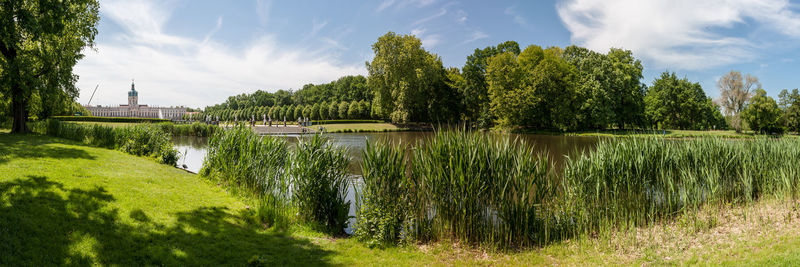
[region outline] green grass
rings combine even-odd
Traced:
[[[83,121],[70,121],[70,123],[73,123],[85,125],[97,125],[115,127],[126,127],[138,125],[143,123],[133,122],[103,122]]]
[[[800,257],[800,213],[796,207],[761,202],[745,207],[725,207],[718,226],[695,229],[680,225],[683,214],[663,228],[659,225],[639,229],[657,236],[642,235],[637,243],[622,234],[612,237],[579,241],[566,240],[544,247],[505,253],[482,250],[444,241],[422,246],[407,246],[371,249],[354,238],[332,238],[302,225],[283,231],[266,228],[253,222],[250,204],[234,197],[219,186],[181,170],[118,151],[88,146],[68,140],[38,135],[13,135],[0,132],[0,265],[20,266],[63,265],[245,265],[251,260],[269,265],[343,265],[376,266],[527,265],[639,265],[646,264],[797,265]],[[683,246],[687,242],[701,244],[697,246]],[[759,214],[759,208],[767,210]]]
[[[319,126],[324,127],[326,132],[372,132],[395,131],[400,131],[405,129],[400,128],[395,125],[388,123],[347,123],[345,124],[335,124],[315,125],[311,127],[315,129]]]

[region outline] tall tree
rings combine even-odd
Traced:
[[[781,111],[776,102],[773,98],[766,95],[766,91],[760,88],[755,90],[755,94],[750,101],[750,103],[742,112],[742,118],[749,125],[751,129],[757,132],[763,133],[778,132],[782,132],[780,120],[781,118]]]
[[[497,123],[502,126],[514,126],[531,127],[539,129],[552,129],[565,130],[574,129],[577,125],[574,119],[575,102],[574,81],[574,68],[565,61],[562,56],[563,50],[554,46],[543,50],[539,46],[531,45],[517,56],[512,53],[504,53],[490,58],[487,68],[487,81],[489,85],[489,96],[493,113],[497,116]]]
[[[783,120],[788,131],[800,132],[800,92],[798,92],[798,89],[794,89],[790,92],[785,89],[780,92],[779,97],[779,106],[783,111]]]
[[[441,92],[442,86],[446,86],[444,78],[445,72],[440,59],[437,55],[430,53],[423,48],[420,40],[412,35],[398,35],[391,31],[379,38],[372,46],[375,56],[371,62],[367,62],[368,78],[368,86],[374,91],[374,111],[378,112],[383,118],[388,118],[394,122],[427,121],[432,117],[429,109],[431,101],[437,101],[431,98],[447,94]]]
[[[26,120],[28,115],[29,102],[33,93],[38,93],[46,98],[55,95],[63,94],[72,99],[78,96],[78,89],[74,86],[77,76],[72,73],[73,66],[83,57],[82,51],[84,47],[92,47],[97,32],[96,25],[99,20],[99,3],[94,0],[0,0],[0,75],[0,92],[11,98],[11,112],[13,117],[12,132],[27,132]]]
[[[681,79],[677,78],[676,74],[664,71],[654,82],[652,86],[647,89],[645,97],[645,114],[649,122],[653,124],[659,125],[663,128],[694,129],[704,129],[722,127],[717,119],[722,114],[716,114],[720,112],[710,101],[699,83],[693,83],[685,78]]]
[[[757,77],[749,75],[743,76],[739,71],[731,71],[719,79],[717,85],[720,91],[720,105],[724,108],[725,114],[729,117],[731,126],[738,132],[741,132],[742,128],[741,119],[739,115],[744,109],[751,96],[752,91],[761,87]]]
[[[482,49],[475,49],[474,53],[467,57],[467,61],[462,69],[459,80],[450,86],[458,89],[462,96],[463,115],[465,119],[475,121],[478,127],[486,128],[490,125],[493,119],[490,110],[488,90],[488,85],[486,79],[486,70],[488,63],[488,59],[496,55],[506,53],[510,53],[514,55],[519,55],[521,51],[518,43],[511,41],[507,41],[495,46],[489,46]],[[448,71],[450,79],[457,78],[452,71]]]

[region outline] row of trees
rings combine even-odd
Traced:
[[[306,117],[315,120],[346,119],[368,119],[372,118],[371,106],[369,102],[365,100],[353,101],[329,102],[325,101],[318,103],[306,105],[269,106],[253,107],[237,110],[230,109],[214,110],[204,113],[203,116],[210,115],[212,119],[217,119],[230,121],[235,120],[249,120],[252,116],[257,120],[262,120],[264,115],[275,120],[282,120],[285,118],[290,121],[296,120],[297,118]],[[196,118],[205,118],[203,117],[193,117]]]
[[[439,56],[424,49],[420,40],[412,35],[398,35],[390,31],[371,46],[376,56],[367,64],[368,76],[346,76],[330,83],[318,85],[310,84],[295,92],[283,90],[272,93],[261,91],[229,97],[224,103],[207,107],[206,113],[227,120],[264,114],[277,114],[276,118],[301,116],[316,119],[355,118],[371,118],[388,120],[396,123],[415,122],[465,122],[474,127],[486,128],[496,126],[556,130],[659,127],[689,129],[726,129],[726,123],[717,105],[706,96],[701,86],[686,79],[678,79],[676,74],[666,72],[654,82],[650,88],[641,82],[643,66],[628,50],[612,49],[604,54],[576,46],[542,48],[533,44],[522,50],[516,42],[509,41],[473,51],[462,68],[444,68]],[[347,107],[347,113],[337,106],[337,112],[331,113],[331,101],[341,105],[341,101],[360,104]],[[321,111],[315,106],[329,106],[328,112]]]

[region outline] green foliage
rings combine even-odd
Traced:
[[[169,133],[173,136],[186,136],[209,137],[220,128],[218,126],[199,122],[195,122],[191,124],[159,123],[154,125],[161,128],[165,132]]]
[[[766,96],[766,91],[762,89],[757,89],[754,96],[750,99],[750,103],[742,112],[742,117],[752,130],[762,133],[781,133],[783,132],[781,120],[780,122],[782,113],[773,97]]]
[[[289,160],[288,150],[285,140],[269,136],[259,136],[243,124],[239,124],[232,128],[216,131],[209,140],[208,152],[199,173],[203,176],[214,180],[235,191],[259,200],[258,213],[262,223],[287,227],[290,214],[289,193],[289,185],[286,172]]]
[[[99,2],[91,0],[70,1],[0,0],[0,17],[7,18],[0,20],[0,29],[4,29],[0,35],[0,93],[11,99],[11,112],[13,119],[12,132],[27,132],[26,121],[31,110],[31,101],[36,102],[39,109],[33,115],[47,117],[64,109],[77,97],[79,90],[74,85],[78,78],[72,71],[74,66],[83,55],[84,48],[92,48],[97,31],[96,26],[99,20]]]
[[[533,45],[526,48],[518,57],[511,53],[500,54],[489,59],[486,78],[489,85],[489,94],[492,110],[500,126],[522,126],[540,129],[553,129],[564,130],[575,129],[577,125],[574,119],[574,106],[576,95],[574,89],[572,77],[573,68],[563,60],[561,55],[562,51],[558,48],[549,48],[544,50],[537,46]]]
[[[53,116],[50,118],[62,121],[75,121],[98,122],[107,122],[130,123],[153,123],[168,122],[170,121],[165,119],[151,118],[144,118],[122,117],[104,117],[82,116]]]
[[[368,120],[364,119],[366,120],[317,120],[312,122],[315,124],[342,124],[361,123],[382,123],[385,121],[379,120]]]
[[[678,214],[696,211],[701,206],[707,204],[749,203],[765,196],[798,197],[800,166],[796,163],[800,158],[800,141],[793,139],[772,139],[762,138],[745,142],[737,142],[716,138],[705,138],[677,141],[659,138],[602,139],[594,151],[575,159],[568,159],[564,174],[566,199],[574,211],[575,224],[586,234],[618,227],[627,228],[655,223]]]
[[[403,230],[404,223],[410,222],[408,217],[410,208],[408,200],[409,196],[406,179],[406,158],[405,147],[398,145],[392,145],[381,143],[367,143],[366,149],[362,152],[363,156],[361,166],[363,173],[362,177],[363,185],[358,193],[360,197],[357,228],[354,233],[359,239],[373,245],[392,245],[401,242],[401,234]],[[405,231],[412,231],[408,227]]]
[[[706,95],[699,83],[692,83],[686,78],[678,79],[675,73],[663,72],[660,77],[655,80],[652,86],[648,88],[644,99],[645,103],[645,114],[648,120],[652,125],[656,125],[663,129],[725,129],[724,121],[720,110]]]
[[[784,121],[786,128],[789,131],[800,133],[800,92],[798,92],[798,89],[793,89],[790,93],[785,89],[780,92],[779,96],[780,102],[779,106],[783,111],[783,116],[782,120]]]
[[[420,40],[413,35],[398,35],[392,31],[378,38],[372,46],[375,56],[372,61],[366,65],[369,73],[368,86],[373,90],[375,103],[373,111],[382,118],[387,118],[397,123],[428,121],[437,117],[440,119],[453,118],[453,114],[442,114],[442,111],[449,113],[456,111],[459,107],[452,107],[448,106],[453,99],[447,98],[458,97],[445,82],[446,74],[440,58],[424,49]],[[339,113],[343,114],[340,106]]]
[[[515,41],[507,41],[496,46],[489,46],[483,49],[475,49],[473,54],[467,57],[466,62],[461,71],[461,74],[457,74],[457,69],[448,72],[448,79],[451,83],[450,86],[458,89],[462,97],[462,106],[464,110],[464,118],[476,122],[476,126],[483,128],[488,128],[493,122],[493,118],[491,114],[488,88],[488,84],[486,80],[486,75],[488,63],[488,59],[498,54],[509,53],[516,55],[520,55],[520,47]]]
[[[134,155],[154,158],[161,163],[174,166],[177,162],[178,157],[178,153],[173,147],[170,134],[163,131],[160,128],[147,125],[138,125],[131,127],[114,127],[98,125],[85,125],[60,121],[53,119],[32,123],[31,129],[35,132],[68,139],[96,146],[115,149]]]
[[[298,209],[300,217],[306,221],[323,226],[329,232],[335,234],[344,234],[344,229],[347,225],[350,201],[345,201],[348,190],[348,180],[347,168],[349,161],[345,148],[338,147],[319,134],[315,134],[311,137],[300,138],[295,151],[291,157],[289,171],[292,187],[292,199]]]
[[[549,222],[545,207],[553,196],[554,186],[549,178],[549,167],[546,157],[533,156],[532,148],[526,145],[524,141],[512,140],[507,137],[495,139],[487,135],[475,132],[454,131],[437,133],[427,145],[414,149],[410,187],[414,223],[412,235],[419,239],[442,239],[451,237],[470,243],[485,243],[499,245],[503,247],[523,246],[546,241],[551,234],[550,229],[556,222]],[[435,215],[430,216],[430,211],[435,211]]]

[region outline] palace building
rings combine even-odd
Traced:
[[[98,105],[94,106],[84,106],[90,111],[93,116],[106,117],[126,117],[149,118],[157,118],[175,120],[180,120],[186,112],[186,107],[163,107],[143,105],[138,103],[138,93],[135,89],[134,83],[132,81],[131,89],[128,93],[128,105],[123,104],[118,106],[102,106]]]

